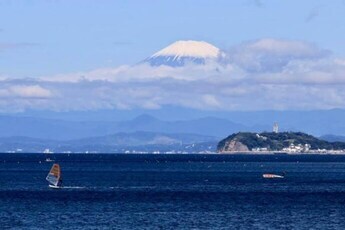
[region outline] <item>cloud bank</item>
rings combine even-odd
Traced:
[[[135,108],[158,109],[166,105],[170,105],[207,110],[258,110],[277,109],[281,110],[294,109],[320,109],[345,108],[345,59],[333,56],[331,52],[306,42],[276,39],[262,39],[244,43],[230,48],[227,52],[227,58],[221,63],[211,62],[204,65],[196,65],[191,63],[183,67],[153,66],[143,63],[132,66],[122,66],[114,68],[98,69],[92,71],[66,74],[27,79],[13,79],[9,77],[0,78],[0,111],[21,111],[27,109],[44,109],[60,111],[110,109],[131,109]]]

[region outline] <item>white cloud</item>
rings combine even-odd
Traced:
[[[0,97],[13,98],[19,98],[38,99],[43,99],[48,98],[52,96],[52,94],[49,90],[42,87],[38,85],[9,85],[11,86],[7,87],[0,88]]]
[[[51,109],[54,107],[49,104],[54,102],[53,95],[51,91],[39,85],[24,85],[28,82],[19,80],[10,81],[6,80],[0,80],[0,111],[5,112],[13,112],[22,111],[26,109]]]
[[[345,59],[334,57],[327,51],[306,42],[271,39],[263,39],[246,43],[229,49],[229,62],[220,64],[212,63],[205,65],[196,65],[190,64],[184,67],[174,68],[166,66],[153,67],[143,63],[139,65],[104,69],[97,69],[93,71],[49,76],[39,79],[22,79],[12,80],[0,79],[0,110],[20,110],[30,108],[50,109],[63,111],[74,110],[91,110],[116,108],[121,109],[143,108],[148,109],[158,109],[166,105],[178,106],[201,109],[238,110],[293,109],[318,109],[345,108]]]
[[[203,98],[202,96],[204,103],[205,101],[205,105],[212,107],[210,108],[214,107],[219,108],[221,107],[221,104],[217,99],[215,95],[205,94],[207,95],[203,95]]]
[[[315,60],[326,57],[331,52],[320,49],[314,45],[306,42],[286,40],[274,39],[267,38],[245,43],[234,47],[229,50],[228,55],[230,62],[249,72],[277,72],[282,71],[282,69],[292,61],[301,60]]]
[[[226,68],[216,63],[211,62],[206,65],[196,65],[191,63],[182,68],[176,68],[168,66],[150,66],[147,62],[132,66],[122,66],[115,68],[108,68],[98,69],[88,72],[81,72],[69,74],[61,74],[53,76],[49,76],[40,78],[45,81],[58,82],[77,82],[85,80],[94,81],[98,80],[122,83],[125,82],[134,82],[132,81],[145,82],[163,79],[172,79],[190,81],[205,79],[211,76],[218,76],[219,74],[218,68],[221,68],[223,73],[227,72],[229,74],[238,70],[234,67],[230,65],[226,66]]]

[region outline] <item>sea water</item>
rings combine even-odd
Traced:
[[[159,155],[147,154],[143,155],[127,154],[50,154],[49,158],[55,162],[46,162],[47,155],[42,154],[0,154],[0,229],[345,229],[345,156],[317,155],[309,156],[259,155]],[[50,189],[45,179],[53,163],[59,163],[61,167],[64,187],[60,189]],[[274,173],[278,174],[285,173],[285,179],[262,179],[262,173]]]

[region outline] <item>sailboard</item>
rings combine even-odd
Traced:
[[[60,188],[62,187],[62,183],[61,170],[59,164],[53,164],[52,168],[51,169],[46,178],[46,179],[49,183],[49,187],[52,188]]]
[[[283,178],[284,178],[284,175],[272,174],[266,173],[268,174],[263,174],[263,176],[262,174],[263,178],[268,179]]]

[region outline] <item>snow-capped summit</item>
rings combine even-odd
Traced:
[[[202,41],[196,41],[189,40],[185,41],[177,41],[173,43],[165,48],[157,52],[144,61],[148,62],[154,66],[164,65],[175,66],[181,66],[189,62],[200,64],[204,64],[208,60],[215,60],[220,57],[222,53],[220,49],[206,42]]]
[[[165,48],[152,55],[151,58],[161,56],[172,56],[175,60],[184,57],[188,57],[209,58],[216,58],[219,54],[220,50],[216,47],[206,42],[202,41],[195,41],[190,40],[186,41],[177,41]]]

